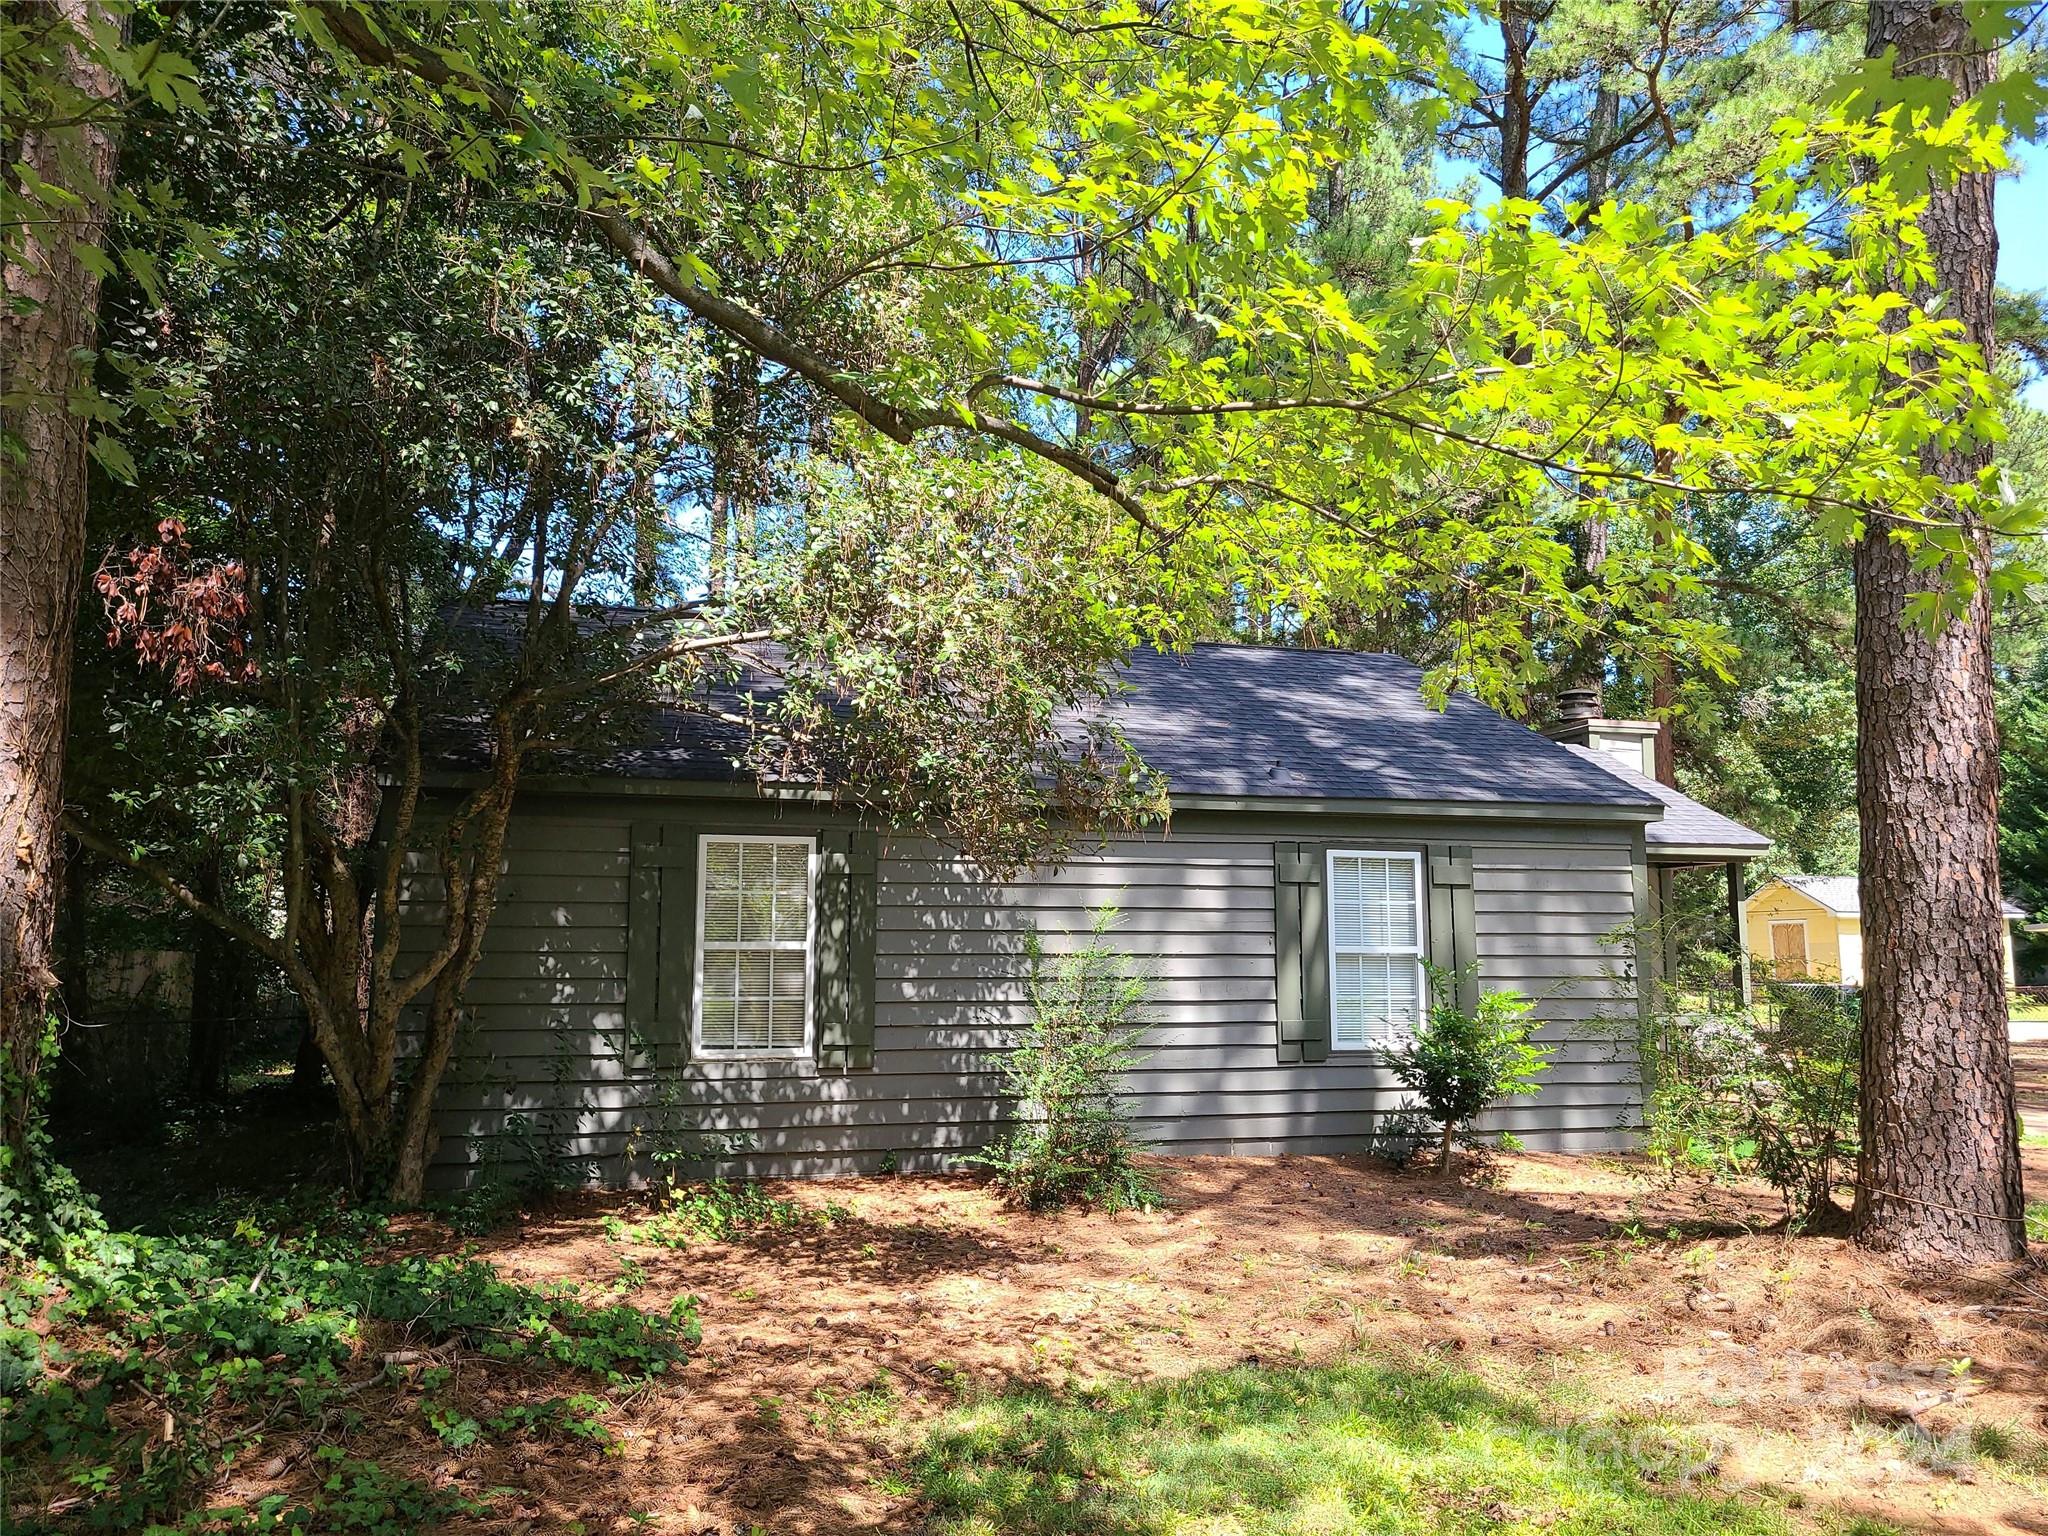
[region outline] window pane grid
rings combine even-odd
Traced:
[[[812,847],[808,840],[720,839],[703,840],[698,981],[698,1047],[713,1052],[798,1052],[807,1044]]]
[[[1331,852],[1326,870],[1331,953],[1330,980],[1332,1044],[1340,1048],[1372,1048],[1396,1044],[1410,1033],[1420,1016],[1424,1001],[1423,942],[1418,860],[1414,855]]]

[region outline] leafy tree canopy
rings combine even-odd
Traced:
[[[1472,95],[1435,3],[1376,7],[1366,31],[1323,0],[1201,0],[1160,12],[1133,5],[726,8],[444,4],[283,8],[312,51],[291,52],[292,91],[347,128],[357,162],[418,185],[453,176],[572,213],[583,236],[661,295],[660,303],[882,435],[994,442],[1068,472],[1120,508],[1178,577],[1295,606],[1312,626],[1327,589],[1385,607],[1427,598],[1444,633],[1436,679],[1519,708],[1539,664],[1531,636],[1606,626],[1620,640],[1717,659],[1711,635],[1666,598],[1694,590],[1708,559],[1681,513],[1717,496],[1764,495],[1799,509],[1834,542],[1881,516],[1927,554],[1932,619],[1971,581],[1943,497],[1914,458],[1929,439],[1997,435],[2000,386],[1951,325],[1897,296],[1930,276],[1911,215],[1932,171],[2000,160],[1998,115],[2032,128],[2040,82],[2022,66],[1982,102],[1956,110],[1876,64],[1853,75],[1849,96],[1746,135],[1744,193],[1704,228],[1668,186],[1554,227],[1544,206],[1508,197],[1481,212],[1445,201],[1411,264],[1364,303],[1327,276],[1297,238],[1327,172],[1392,124],[1448,111]],[[139,95],[180,122],[212,110],[197,60],[213,38],[181,12],[156,34],[110,49]],[[1610,562],[1589,594],[1560,550],[1590,491],[1647,535]],[[1618,91],[1647,81],[1644,38],[1566,12],[1558,56],[1597,58]],[[1682,103],[1695,142],[1736,132],[1710,111],[1727,32],[1695,17],[1670,48],[1699,55],[1701,79]],[[1114,316],[1146,341],[1079,368],[1077,341]],[[2017,527],[1988,483],[1964,493]],[[142,214],[164,201],[124,191]]]

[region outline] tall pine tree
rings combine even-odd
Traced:
[[[117,22],[97,0],[53,0],[5,20],[0,42],[10,59],[7,164],[0,228],[0,501],[0,1054],[0,1172],[16,1181],[32,1176],[25,1157],[48,1008],[57,983],[52,954],[61,862],[62,755],[70,697],[70,663],[85,545],[89,416],[74,407],[89,391],[100,282],[95,265],[117,150],[115,71],[87,39],[117,32]]]
[[[1912,612],[1927,579],[1897,523],[1870,518],[1854,551],[1862,924],[1865,944],[1862,1134],[1853,1227],[1861,1243],[1919,1261],[1969,1263],[2022,1259],[2026,1248],[2002,952],[1998,840],[1998,749],[1992,657],[1989,530],[1965,505],[1954,508],[1977,581],[1949,624],[1930,630]],[[1994,176],[1979,170],[1936,182],[1921,220],[1946,308],[1988,358],[1994,355]],[[1993,57],[1962,0],[1870,0],[1867,51],[1873,58],[1895,49],[1894,73],[1944,81],[1959,104],[1993,83]],[[1989,446],[1946,447],[1937,441],[1922,452],[1923,468],[1945,485],[1972,481],[1990,462]]]

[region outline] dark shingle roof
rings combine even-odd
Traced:
[[[1745,850],[1760,854],[1772,847],[1770,839],[1689,797],[1634,770],[1611,755],[1572,744],[1565,749],[1615,776],[1622,781],[1654,795],[1664,806],[1663,818],[1648,825],[1645,838],[1651,851],[1684,849]]]
[[[1125,688],[1106,707],[1149,766],[1165,774],[1174,797],[1422,801],[1657,809],[1658,797],[1467,697],[1457,696],[1440,712],[1421,698],[1421,669],[1397,657],[1353,652],[1203,643],[1180,655],[1141,650],[1120,673]],[[557,766],[587,776],[731,781],[745,744],[742,729],[686,710],[657,709],[637,739]],[[744,684],[718,686],[719,702],[731,708],[742,689],[763,696],[775,687],[768,673],[749,668]],[[449,750],[442,761],[453,767],[464,754]]]
[[[1206,644],[1181,655],[1140,652],[1123,672],[1131,691],[1115,702],[1115,719],[1149,766],[1163,772],[1174,795],[1476,802],[1650,807],[1656,799],[1580,761],[1559,745],[1461,694],[1439,712],[1421,697],[1422,669],[1396,656],[1345,651]]]

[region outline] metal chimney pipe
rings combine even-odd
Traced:
[[[1601,694],[1599,688],[1587,686],[1575,686],[1560,690],[1556,700],[1559,724],[1578,724],[1599,718],[1601,713]]]

